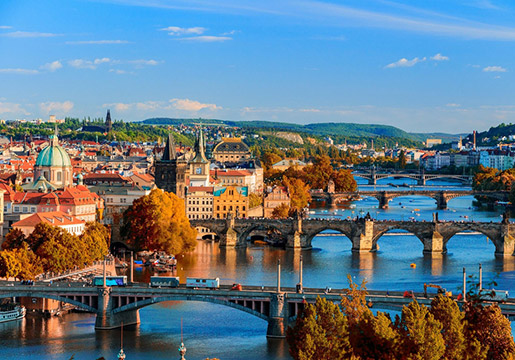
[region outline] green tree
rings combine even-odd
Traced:
[[[323,298],[318,297],[314,305],[305,303],[304,309],[298,316],[295,326],[287,330],[287,340],[289,344],[290,355],[296,360],[328,359],[329,360],[348,359],[351,351],[348,334],[347,321],[340,310],[337,305]]]
[[[401,150],[399,154],[398,160],[399,166],[402,170],[403,169],[406,167],[407,161],[406,157],[405,152],[404,150]]]
[[[413,301],[408,305],[403,307],[401,318],[396,321],[401,337],[400,348],[402,352],[401,358],[413,360],[437,360],[441,359],[445,351],[445,345],[442,333],[442,324],[434,318],[434,317],[425,306]]]
[[[147,195],[137,199],[129,209],[124,214],[123,224],[121,232],[128,244],[136,250],[164,251],[170,254],[176,254],[186,252],[193,250],[196,244],[196,230],[191,227],[188,219],[185,214],[184,202],[174,194],[165,192],[159,189],[154,189]]]

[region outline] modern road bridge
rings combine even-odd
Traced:
[[[304,288],[302,292],[297,292],[292,288],[281,287],[279,279],[278,287],[244,286],[242,291],[232,291],[229,286],[223,286],[219,289],[196,289],[183,286],[176,288],[151,288],[146,284],[136,284],[123,287],[98,287],[77,283],[37,283],[32,286],[4,282],[0,284],[0,298],[24,297],[52,299],[73,305],[96,315],[95,329],[106,330],[120,327],[122,323],[126,325],[138,324],[140,320],[139,309],[166,301],[202,301],[227,306],[251,314],[268,322],[267,337],[284,337],[287,327],[293,323],[306,302],[314,303],[319,296],[334,302],[340,302],[344,290],[332,290],[329,294],[323,289]],[[370,291],[366,302],[374,308],[399,310],[403,305],[410,303],[412,299],[403,297],[401,292]],[[515,300],[511,298],[500,304],[502,312],[509,318],[515,320]],[[430,306],[433,294],[427,298],[421,293],[414,293],[418,302]]]

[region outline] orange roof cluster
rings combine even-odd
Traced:
[[[210,170],[210,175],[213,176],[217,177],[232,176],[248,176],[253,174],[249,171],[247,170],[235,170],[221,169],[219,170]]]
[[[12,227],[32,227],[37,225],[42,222],[46,223],[53,226],[61,226],[72,225],[85,224],[85,221],[77,218],[64,212],[60,211],[53,212],[46,212],[36,213],[28,217],[13,224]]]

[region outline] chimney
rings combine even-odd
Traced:
[[[476,150],[476,132],[474,129],[473,134],[473,149]]]

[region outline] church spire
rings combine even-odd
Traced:
[[[195,151],[195,157],[192,161],[192,162],[201,163],[206,163],[208,162],[205,156],[204,147],[204,141],[203,132],[200,128],[199,133],[199,134],[196,141],[194,149]]]
[[[55,146],[59,145],[58,136],[58,130],[57,123],[55,123],[54,135],[53,135],[51,143],[51,146]]]
[[[164,153],[161,159],[163,161],[169,161],[173,160],[177,158],[176,150],[176,146],[174,140],[174,139],[171,133],[169,133],[168,136],[167,142],[164,151]]]
[[[112,128],[112,123],[110,114],[110,110],[108,108],[106,118],[106,131],[107,133],[111,132]]]

